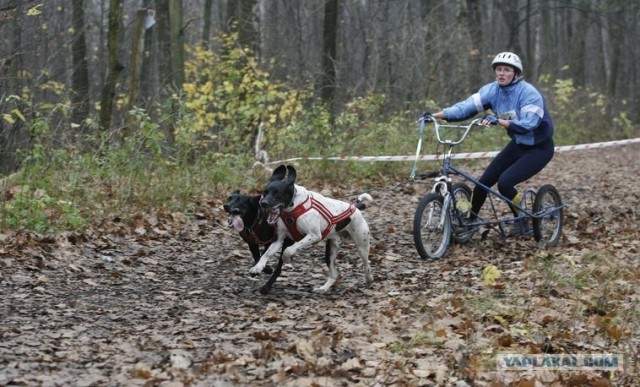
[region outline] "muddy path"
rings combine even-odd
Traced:
[[[548,182],[557,186],[567,206],[562,245],[547,251],[538,250],[533,240],[504,239],[492,231],[484,240],[476,235],[468,245],[452,247],[443,261],[423,261],[416,253],[411,233],[412,214],[427,184],[403,182],[386,187],[366,187],[376,200],[365,212],[373,235],[371,261],[375,285],[366,289],[359,259],[348,241],[338,259],[341,278],[330,294],[318,295],[310,291],[327,279],[320,245],[308,250],[286,266],[271,293],[262,296],[257,290],[268,277],[249,275],[250,255],[240,237],[227,227],[220,200],[211,208],[209,218],[189,222],[184,228],[168,230],[158,226],[118,235],[66,235],[55,238],[14,235],[3,240],[0,252],[0,385],[105,386],[360,385],[503,385],[519,383],[605,385],[638,385],[638,354],[640,346],[640,283],[639,260],[640,145],[628,146],[557,154],[551,164],[529,184],[535,187]],[[494,356],[499,352],[538,353],[546,346],[553,345],[555,353],[609,352],[625,354],[625,371],[611,376],[598,370],[497,372]],[[498,286],[486,286],[481,273],[490,264],[501,272]]]

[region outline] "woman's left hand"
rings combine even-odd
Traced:
[[[484,117],[481,123],[484,125],[497,125],[499,124],[499,120],[497,116],[493,115],[488,115]]]

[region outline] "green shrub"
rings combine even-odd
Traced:
[[[554,139],[557,145],[569,145],[622,139],[637,135],[638,131],[630,120],[624,108],[628,103],[622,100],[622,109],[618,106],[614,107],[612,102],[603,93],[582,87],[576,87],[571,79],[556,79],[552,81],[550,75],[541,77],[542,88],[548,99],[548,104],[555,128]],[[615,102],[620,106],[620,100]]]
[[[311,88],[295,90],[272,80],[268,72],[261,68],[253,52],[236,45],[236,35],[226,35],[220,41],[221,53],[196,48],[186,63],[186,82],[164,105],[158,118],[153,118],[144,110],[135,108],[129,112],[126,137],[100,130],[92,117],[84,121],[83,126],[90,135],[82,135],[81,141],[64,143],[73,139],[73,125],[54,135],[50,126],[54,116],[69,115],[67,92],[61,84],[51,85],[61,102],[31,106],[27,95],[15,98],[30,110],[29,115],[15,109],[2,117],[7,122],[19,120],[29,127],[33,145],[21,154],[22,170],[1,206],[1,227],[46,232],[82,228],[90,222],[99,222],[106,218],[131,219],[135,213],[161,208],[188,213],[202,196],[226,196],[230,190],[238,188],[247,191],[261,190],[270,175],[269,171],[255,165],[255,161],[269,161],[272,167],[279,160],[299,157],[304,159],[296,162],[302,183],[331,181],[341,185],[354,182],[370,187],[382,183],[402,181],[409,178],[418,139],[418,125],[416,118],[420,111],[438,111],[441,107],[433,100],[423,100],[415,111],[389,112],[385,94],[372,94],[353,99],[334,120],[323,104],[313,99]],[[556,144],[561,145],[625,138],[639,133],[621,106],[615,109],[602,93],[574,86],[572,80],[547,78],[541,77],[540,86],[547,98],[556,128]],[[464,143],[456,148],[455,152],[497,151],[509,141],[503,128],[475,128]],[[335,156],[409,156],[407,161],[333,161],[326,159]],[[426,125],[421,155],[441,153],[442,147],[436,143],[432,125]],[[460,160],[455,163],[465,169],[482,168],[486,160]],[[419,162],[419,172],[438,169],[440,161]],[[321,161],[304,161],[305,157],[320,157]]]

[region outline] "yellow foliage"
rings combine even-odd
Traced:
[[[219,42],[223,48],[218,52],[207,50],[200,46],[193,48],[189,53],[189,57],[185,64],[185,81],[180,96],[173,96],[187,110],[180,115],[181,119],[175,129],[175,139],[190,147],[213,147],[218,151],[233,153],[243,152],[252,146],[251,142],[259,124],[263,128],[265,142],[275,141],[276,132],[270,128],[290,122],[302,109],[299,102],[299,92],[295,93],[282,84],[271,82],[269,73],[259,68],[258,63],[251,50],[238,48],[236,34],[220,36]]]
[[[556,100],[559,102],[567,104],[572,102],[576,90],[572,79],[558,79],[554,85]]]
[[[65,89],[65,84],[63,83],[58,82],[50,80],[48,81],[43,83],[38,86],[41,90],[48,90],[53,92],[54,93],[59,96],[62,95]]]
[[[37,16],[42,14],[42,12],[39,8],[43,6],[43,4],[39,4],[29,9],[28,10],[26,14],[28,15],[26,16]]]
[[[492,286],[496,284],[496,279],[500,277],[501,273],[499,269],[496,266],[492,265],[488,265],[483,269],[482,274],[482,279],[484,284],[488,286]]]
[[[22,121],[25,122],[26,122],[26,120],[23,114],[17,109],[15,108],[11,110],[12,115],[13,114]]]
[[[202,86],[201,91],[203,94],[209,96],[212,91],[213,87],[213,83],[209,80]]]
[[[233,92],[233,86],[229,81],[225,81],[223,82],[224,90],[225,92],[229,93]]]
[[[3,114],[3,119],[10,124],[14,124],[15,123],[15,119],[9,114]]]
[[[196,85],[193,83],[186,83],[184,84],[183,85],[183,90],[186,94],[191,96],[195,94],[196,92]]]

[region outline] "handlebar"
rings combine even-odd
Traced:
[[[481,124],[482,119],[475,119],[467,125],[441,124],[434,116],[429,116],[418,120],[425,123],[433,122],[437,141],[442,144],[453,146],[462,143],[466,138],[468,134],[473,126],[487,126]],[[440,134],[440,128],[464,129],[462,136],[457,141],[447,140],[442,140]]]
[[[436,118],[432,116],[427,116],[419,119],[418,121],[420,124],[419,131],[419,135],[414,164],[410,176],[413,181],[416,175],[418,161],[420,154],[422,143],[424,125],[428,122],[433,122],[435,129],[437,141],[441,144],[449,145],[449,153],[453,146],[462,143],[465,139],[473,126],[486,126],[481,124],[480,125],[481,119],[476,119],[472,121],[467,125],[440,124]],[[440,134],[440,127],[445,128],[451,128],[464,129],[464,133],[462,134],[461,138],[456,141],[446,140],[442,140]]]

